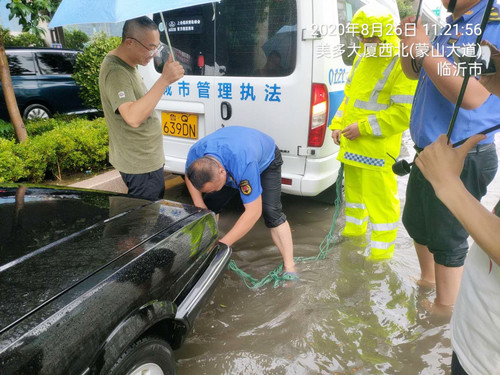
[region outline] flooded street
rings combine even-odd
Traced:
[[[194,330],[176,355],[179,374],[432,374],[448,374],[451,360],[451,346],[448,319],[431,315],[425,308],[435,297],[435,290],[415,285],[420,273],[412,242],[401,223],[394,257],[390,261],[372,263],[365,260],[367,242],[357,243],[347,240],[337,244],[324,260],[299,263],[300,281],[276,288],[269,284],[259,290],[249,290],[234,271],[228,271],[196,322]],[[284,195],[283,205],[293,232],[295,256],[316,256],[320,244],[330,229],[335,207],[307,198]],[[240,268],[255,277],[262,278],[282,261],[271,240],[268,229],[260,222],[244,239],[236,243],[232,258]],[[173,183],[165,197],[189,203],[188,191],[182,183]],[[237,206],[221,215],[220,229],[226,233],[241,212]],[[500,196],[500,180],[496,178],[482,203],[492,208]],[[403,206],[407,177],[398,179],[401,202]],[[337,223],[337,234],[346,220],[342,212]],[[406,150],[401,155],[410,154],[411,142],[406,140]],[[500,140],[497,135],[497,150]]]

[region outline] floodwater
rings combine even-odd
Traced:
[[[246,374],[449,374],[451,351],[449,319],[430,314],[425,307],[436,297],[434,290],[416,285],[420,273],[417,258],[410,238],[401,223],[394,257],[388,261],[373,263],[365,260],[367,241],[363,243],[346,240],[337,244],[324,260],[299,263],[300,281],[276,288],[269,284],[257,290],[249,290],[234,271],[227,271],[207,305],[203,309],[183,347],[176,352],[178,374]],[[293,232],[295,256],[313,256],[318,253],[319,245],[330,229],[335,208],[308,198],[284,195],[283,205]],[[234,246],[232,259],[245,271],[255,277],[263,277],[280,263],[281,259],[263,223],[259,222],[250,233]],[[221,215],[220,230],[226,233],[242,210],[236,206]],[[189,202],[189,196],[183,184],[173,183],[166,196],[172,199]],[[492,208],[500,196],[500,182],[497,177],[483,203]],[[406,137],[401,155],[411,157],[411,142]],[[400,197],[403,206],[407,177],[399,180]],[[337,223],[337,234],[346,221],[342,212]]]

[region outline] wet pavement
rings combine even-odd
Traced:
[[[411,241],[401,223],[394,257],[389,261],[374,263],[366,261],[368,241],[355,242],[348,240],[337,244],[325,260],[299,263],[300,281],[276,288],[269,285],[257,290],[249,290],[234,272],[228,271],[197,320],[193,331],[180,350],[176,351],[178,374],[429,374],[448,374],[451,357],[449,319],[430,314],[425,307],[436,297],[434,290],[416,285],[420,273],[418,261]],[[313,256],[318,254],[320,244],[330,228],[335,208],[308,198],[283,195],[283,205],[293,232],[295,256]],[[234,246],[233,260],[245,271],[256,277],[262,277],[277,266],[281,259],[263,223],[259,221],[255,228]],[[171,181],[166,196],[175,200],[190,202],[187,190],[180,179]],[[500,197],[500,178],[496,177],[482,202],[491,209]],[[228,231],[242,210],[236,206],[221,215],[220,228],[222,232]],[[407,177],[398,179],[401,202],[403,206]],[[406,139],[402,156],[412,157],[411,141]],[[336,226],[340,230],[345,220],[342,213]],[[500,155],[500,138],[497,134],[497,149]]]

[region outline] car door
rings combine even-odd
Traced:
[[[79,88],[71,76],[76,56],[76,52],[48,51],[42,52],[36,52],[36,61],[39,72],[38,80],[41,97],[48,103],[53,112],[65,113],[70,112],[74,112],[85,109],[79,96]]]
[[[215,7],[211,4],[206,4],[163,13],[169,36],[173,49],[164,48],[160,56],[155,57],[154,62],[146,67],[139,67],[139,71],[142,76],[147,87],[151,87],[158,78],[166,62],[172,51],[176,61],[180,62],[185,70],[185,76],[181,79],[168,87],[156,108],[161,119],[164,137],[165,169],[175,173],[184,173],[185,161],[188,151],[192,144],[214,130],[214,98],[216,94],[214,84],[215,60],[214,55],[215,41],[214,37],[215,17]],[[159,26],[161,42],[166,43],[165,28],[159,14],[155,14],[153,19]]]
[[[312,70],[312,43],[303,41],[301,29],[312,20],[312,2],[291,0],[262,2],[258,0],[239,1],[235,0],[223,0],[217,5],[216,46],[216,64],[223,68],[217,72],[214,83],[216,87],[214,128],[237,125],[255,128],[271,136],[282,151],[285,163],[284,173],[304,174],[305,158],[297,157],[300,149],[307,147],[310,110]]]
[[[17,103],[22,115],[22,111],[30,100],[34,98],[38,98],[39,94],[33,53],[29,50],[7,50],[7,55],[12,83]],[[7,120],[9,119],[4,96],[3,97],[3,90],[0,94],[0,105],[1,117]]]
[[[262,2],[257,0],[222,0],[221,2],[191,7],[163,13],[174,55],[184,67],[186,74],[183,78],[168,88],[157,106],[162,120],[164,135],[165,169],[175,173],[184,173],[184,164],[189,149],[194,142],[224,126],[238,125],[256,128],[272,136],[284,154],[284,159],[288,155],[297,155],[299,147],[305,147],[307,143],[310,107],[312,64],[312,43],[306,43],[302,45],[297,17],[298,11],[296,0]],[[167,47],[162,56],[158,56],[156,63],[139,70],[148,88],[157,80],[169,52]],[[305,158],[295,158],[294,163],[286,162],[298,174],[304,173]],[[301,7],[301,20],[312,20],[312,5]],[[166,43],[163,24],[160,15],[154,15],[153,19],[159,26],[162,41]],[[297,48],[300,41],[301,45],[300,53]]]

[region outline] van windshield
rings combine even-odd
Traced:
[[[295,0],[272,0],[268,1],[254,0],[223,0],[219,3],[196,6],[163,13],[176,59],[184,66],[186,74],[216,76],[285,76],[291,74],[295,68],[297,39],[297,16]],[[166,47],[163,53],[155,59],[155,68],[159,73],[170,52]],[[153,20],[159,25],[161,41],[166,43],[165,32],[160,17],[157,13]]]

